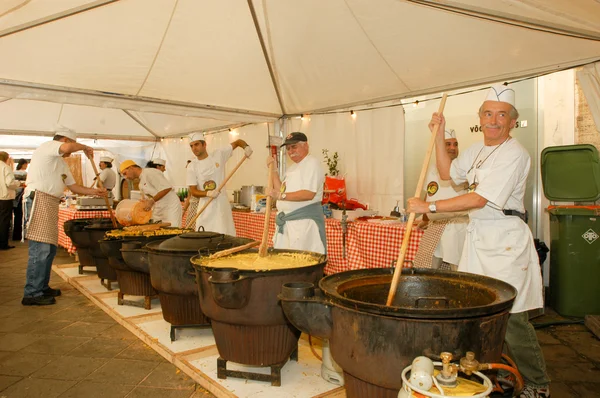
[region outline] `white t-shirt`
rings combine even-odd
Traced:
[[[25,191],[26,197],[31,191],[38,190],[56,197],[62,197],[65,186],[74,185],[75,181],[70,170],[59,151],[63,142],[51,140],[42,144],[33,153],[26,180],[27,187]]]
[[[453,198],[466,193],[466,188],[465,183],[460,184],[456,184],[451,180],[441,180],[434,160],[432,160],[433,164],[429,167],[426,178],[426,201],[429,202]]]
[[[209,154],[206,158],[201,160],[195,159],[191,162],[187,168],[186,182],[188,186],[194,186],[201,191],[213,190],[220,186],[225,178],[226,164],[227,160],[231,157],[233,149],[232,145],[226,145],[225,147],[216,149]],[[203,227],[207,231],[217,232],[234,236],[236,233],[230,206],[225,190],[223,189],[218,197],[213,200],[210,204],[197,219],[196,224],[196,228]],[[210,198],[206,197],[202,197],[198,199],[198,209],[202,208]]]
[[[161,220],[164,222],[170,222],[172,227],[178,227],[181,225],[182,211],[180,200],[172,189],[171,185],[166,179],[161,171],[153,168],[144,168],[141,173],[139,187],[141,192],[145,195],[151,197],[155,196],[159,192],[169,188],[171,190],[162,198],[154,203],[153,214],[152,218],[155,220]]]
[[[466,182],[470,185],[476,183],[475,192],[487,200],[488,204],[481,209],[470,210],[469,214],[471,218],[495,219],[498,212],[504,209],[510,209],[525,212],[524,199],[526,187],[526,182],[531,163],[529,154],[516,139],[511,139],[498,146],[484,146],[483,142],[476,143],[470,147],[458,158],[452,162],[450,170],[451,178],[458,184]]]
[[[447,224],[436,248],[434,252],[434,257],[440,258],[444,261],[451,264],[458,265],[461,257],[465,239],[467,222],[466,213],[437,213],[435,214],[427,213],[428,218],[433,221],[441,219],[452,219],[452,222]],[[429,202],[453,198],[466,193],[466,183],[460,184],[456,184],[451,180],[441,180],[434,160],[428,171],[426,178],[426,201]]]
[[[114,188],[116,184],[116,172],[110,168],[105,168],[99,173],[99,177],[102,182],[104,188],[105,188],[109,190],[115,189]]]
[[[312,200],[304,201],[291,201],[281,200],[277,201],[277,210],[287,213],[314,203],[321,203],[323,195],[323,189],[325,178],[325,174],[320,161],[316,158],[309,154],[298,163],[295,163],[288,168],[282,185],[281,192],[294,192],[302,190],[307,190],[316,193]]]
[[[295,201],[277,200],[277,207],[280,212],[288,213],[311,204],[321,202],[323,195],[323,187],[325,179],[325,174],[320,161],[311,155],[307,155],[301,162],[295,163],[287,170],[285,178],[282,184],[282,192],[294,192],[302,190],[308,190],[316,193],[313,199],[306,201]],[[284,249],[303,250],[321,253],[325,253],[325,248],[320,238],[318,227],[314,220],[308,219],[286,221],[283,233],[276,233],[273,238],[274,247],[277,249]]]

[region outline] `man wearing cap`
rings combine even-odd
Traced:
[[[154,158],[156,159],[152,159],[151,161],[156,169],[157,169],[164,173],[166,170],[166,162],[164,159],[158,158]]]
[[[274,248],[304,250],[322,253],[326,253],[325,221],[321,205],[325,173],[319,160],[310,154],[306,134],[299,132],[293,132],[287,136],[282,146],[286,147],[287,154],[294,163],[287,170],[283,182],[277,173],[273,173],[273,190],[268,194],[276,199],[278,212],[276,220],[277,231],[274,237]],[[269,168],[274,159],[269,156],[267,163]]]
[[[172,227],[181,227],[182,211],[180,201],[173,189],[171,184],[166,179],[161,171],[153,168],[145,168],[143,169],[132,160],[126,160],[120,164],[120,171],[123,176],[129,180],[134,180],[139,177],[139,188],[144,196],[145,210],[153,210],[152,219],[170,223]]]
[[[423,214],[423,221],[419,226],[426,230],[420,241],[419,249],[414,261],[414,266],[437,269],[448,268],[455,271],[458,267],[462,252],[468,219],[466,212],[437,213]],[[428,170],[426,178],[426,201],[431,202],[455,197],[466,193],[466,183],[456,184],[451,180],[441,180],[436,166],[433,162]],[[457,159],[459,152],[459,147],[454,129],[446,129],[445,134],[445,149],[451,160]]]
[[[531,163],[529,153],[509,134],[518,119],[518,112],[515,107],[514,90],[500,84],[491,88],[479,111],[480,122],[484,137],[483,142],[474,144],[453,161],[444,150],[444,136],[445,120],[443,115],[434,113],[430,124],[431,130],[436,123],[440,126],[436,139],[436,153],[437,167],[441,178],[445,180],[451,179],[456,183],[468,182],[467,193],[454,198],[428,203],[416,198],[408,199],[408,211],[416,213],[462,211],[469,211],[469,222],[459,270],[491,277],[505,281],[516,288],[517,294],[509,317],[505,341],[527,385],[519,397],[550,397],[549,378],[547,374],[544,358],[533,327],[529,321],[527,311],[543,307],[541,271],[531,232],[525,221],[524,198],[527,178]]]
[[[227,160],[231,157],[233,150],[239,147],[243,149],[246,157],[250,157],[253,152],[252,148],[243,140],[239,139],[224,147],[212,150],[210,155],[207,151],[207,144],[203,133],[194,133],[189,136],[191,149],[196,158],[188,165],[186,179],[190,194],[198,199],[197,207],[202,208],[212,197],[213,200],[203,213],[196,220],[196,230],[201,226],[206,230],[235,236],[236,232],[231,211],[231,206],[226,195],[216,190],[221,184],[225,178],[225,167]]]
[[[101,157],[100,159],[99,166],[101,170],[99,174],[99,178],[102,183],[102,186],[109,191],[109,197],[112,197],[112,191],[116,184],[116,174],[114,170],[112,170],[112,159],[109,157]]]
[[[60,290],[49,288],[49,283],[52,263],[56,253],[58,241],[58,218],[60,198],[66,185],[75,194],[106,196],[106,189],[87,188],[76,184],[71,172],[63,158],[70,156],[72,152],[83,151],[87,157],[93,156],[93,148],[77,143],[75,131],[61,127],[56,133],[53,140],[41,144],[33,153],[26,181],[27,186],[25,192],[26,199],[32,203],[27,229],[27,237],[29,241],[29,257],[26,276],[26,284],[24,290],[23,305],[50,305],[56,302],[55,297],[62,295]]]

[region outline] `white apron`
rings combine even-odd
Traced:
[[[494,209],[489,202],[483,209],[472,210],[469,214],[470,221],[467,227],[467,233],[461,259],[458,270],[487,276],[507,282],[519,291],[510,313],[518,313],[542,307],[543,303],[542,291],[543,287],[539,262],[535,248],[532,235],[526,223],[518,217],[504,215],[501,210]],[[484,180],[489,170],[473,168],[467,175],[468,183],[472,184],[475,180],[480,181]]]
[[[321,240],[318,227],[314,220],[307,219],[301,220],[286,221],[284,228],[284,233],[282,234],[276,232],[273,238],[274,248],[279,249],[301,250],[315,252],[323,254],[325,253],[325,249]]]
[[[235,236],[236,232],[230,205],[225,188],[223,188],[220,195],[212,201],[199,217],[196,222],[196,227],[197,231],[202,225],[205,231],[210,231]],[[210,198],[203,197],[198,200],[197,211],[203,208],[206,203]]]
[[[161,220],[164,222],[170,222],[172,227],[180,227],[182,219],[182,208],[181,203],[174,191],[170,191],[168,194],[154,204],[152,216],[153,220]]]
[[[458,217],[449,220],[440,239],[439,243],[436,248],[433,255],[438,258],[442,258],[444,262],[455,265],[459,264],[462,254],[466,232],[468,222],[465,217]]]

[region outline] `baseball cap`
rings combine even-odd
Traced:
[[[281,146],[289,145],[298,143],[299,142],[306,142],[308,141],[307,137],[304,133],[300,132],[293,132],[289,134],[288,134],[284,142]]]
[[[121,173],[125,172],[123,171],[130,167],[136,165],[136,163],[132,160],[128,160],[130,159],[123,161],[120,165],[120,169],[119,167],[120,173]]]

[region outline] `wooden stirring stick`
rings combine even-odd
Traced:
[[[407,222],[399,255],[394,272],[386,305],[391,306],[394,300],[401,272],[408,247],[413,224],[416,216],[415,212],[411,212]],[[435,143],[436,136],[439,128],[439,124],[434,125],[434,126],[429,145],[427,150],[414,196],[421,198],[423,186],[430,160]],[[439,115],[443,112],[448,94],[444,94],[441,101],[438,111]]]
[[[240,251],[246,250],[246,249],[258,246],[262,242],[256,241],[254,241],[247,244],[228,249],[213,253],[213,254],[209,256],[209,259],[214,259],[229,255]]]
[[[117,220],[116,219],[113,211],[112,208],[109,203],[108,196],[104,196],[104,200],[108,211],[109,211],[110,216],[114,229],[118,228]],[[97,179],[97,183],[99,188],[103,188],[103,185],[101,179],[99,178],[99,174],[97,168],[95,164],[92,156],[87,156],[90,161],[92,165],[94,172],[95,175]]]
[[[266,199],[266,207],[262,239],[258,254],[259,254],[259,257],[263,257],[267,256],[269,230],[270,218],[272,208],[272,204],[273,198],[269,195],[273,188],[274,162],[272,162],[269,167],[268,176],[267,193],[269,194]]]

